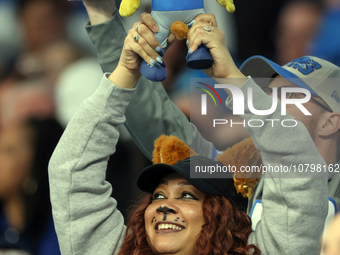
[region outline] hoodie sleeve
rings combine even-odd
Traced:
[[[263,209],[261,219],[257,225],[256,230],[250,236],[248,242],[257,245],[261,250],[263,254],[319,254],[319,243],[328,209],[327,186],[327,173],[312,173],[311,166],[319,166],[323,169],[326,164],[316,147],[306,127],[298,120],[296,127],[285,127],[281,124],[283,119],[294,119],[291,115],[281,116],[281,109],[279,105],[277,110],[273,114],[264,116],[254,115],[245,103],[245,112],[243,116],[247,130],[252,137],[255,145],[260,151],[264,166],[269,170],[262,176],[264,184],[262,201]],[[255,84],[251,77],[241,88],[245,96],[249,88],[253,89],[252,94],[255,109],[268,110],[272,103],[272,97],[265,94],[260,87]],[[227,102],[227,107],[232,108],[233,98]],[[271,172],[270,169],[283,169],[287,169]],[[298,166],[303,173],[293,169]],[[252,127],[256,125],[264,124],[260,127]],[[270,119],[278,120],[273,123]]]
[[[134,91],[120,88],[111,83],[105,76],[100,85],[93,95],[84,101],[68,125],[53,154],[49,164],[49,176],[53,216],[62,255],[91,255],[95,254],[110,255],[117,253],[125,236],[124,218],[117,208],[116,200],[111,197],[112,185],[105,180],[108,158],[114,152],[119,137],[118,126],[125,123],[124,113]]]

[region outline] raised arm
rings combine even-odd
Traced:
[[[195,126],[187,120],[186,116],[178,109],[169,98],[164,88],[161,83],[152,82],[142,77],[138,83],[136,91],[126,112],[126,121],[125,126],[138,146],[148,158],[152,158],[153,144],[154,140],[163,134],[170,134],[175,135],[188,144],[203,156],[212,157],[213,145],[202,137]],[[85,6],[89,15],[90,23],[86,25],[86,29],[97,51],[99,62],[104,72],[108,72],[114,69],[118,63],[120,54],[124,44],[124,39],[126,35],[121,19],[114,5],[114,0],[82,0]],[[145,22],[152,28],[154,23],[148,18],[152,16],[146,16]],[[154,37],[153,43],[157,42]],[[139,25],[139,30],[143,27]]]
[[[262,177],[264,182],[262,201],[263,209],[261,219],[257,225],[255,232],[249,237],[249,243],[257,244],[263,254],[319,254],[319,240],[322,234],[328,209],[327,184],[327,174],[311,173],[311,166],[327,166],[325,162],[319,153],[306,127],[299,120],[297,126],[293,128],[276,125],[272,128],[272,123],[265,120],[272,119],[276,120],[289,119],[294,119],[291,115],[281,116],[280,103],[278,109],[271,115],[261,116],[252,114],[246,104],[244,118],[247,122],[252,119],[261,120],[265,123],[261,128],[248,127],[247,131],[252,136],[255,146],[260,150],[263,166],[279,167],[284,166],[292,172],[277,171],[273,173],[268,172]],[[273,99],[264,93],[260,87],[255,84],[250,77],[247,82],[240,88],[246,96],[248,88],[252,88],[255,109],[268,109]],[[299,167],[299,172],[295,173],[294,166]],[[232,109],[232,99],[227,105]],[[303,174],[298,173],[303,170]]]
[[[307,169],[308,166],[327,166],[325,162],[319,153],[306,127],[300,121],[295,128],[272,126],[272,122],[265,120],[270,119],[282,120],[282,118],[293,119],[292,115],[282,116],[280,107],[271,115],[253,115],[245,103],[245,113],[243,117],[246,123],[253,119],[264,122],[263,127],[251,127],[246,124],[248,133],[252,136],[255,146],[260,150],[263,166],[299,166],[303,168],[304,176],[300,174],[279,172],[273,174],[267,173],[262,177],[264,184],[262,200],[263,209],[261,220],[258,224],[255,231],[249,238],[248,242],[255,244],[259,247],[263,254],[318,254],[319,248],[319,239],[322,233],[328,209],[327,186],[327,174],[310,173],[311,168]],[[213,57],[215,66],[204,71],[210,76],[216,79],[227,78],[222,83],[231,84],[241,89],[247,99],[248,88],[252,88],[254,101],[254,108],[259,110],[270,109],[272,98],[264,93],[260,87],[256,85],[251,78],[246,78],[236,67],[224,42],[224,34],[216,27],[207,35],[202,27],[211,21],[207,15],[203,15],[196,20],[195,26],[189,31],[189,45],[194,51],[202,42],[208,47]],[[229,100],[228,107],[232,108],[234,100]],[[274,123],[282,123],[278,121]]]
[[[68,125],[51,159],[49,166],[49,175],[53,216],[60,247],[62,254],[80,255],[97,253],[110,255],[117,251],[125,235],[125,229],[123,217],[116,207],[116,201],[110,197],[113,188],[105,180],[108,157],[115,152],[115,148],[119,135],[117,127],[124,122],[124,111],[132,92],[124,91],[112,85],[105,77],[94,94],[83,103]],[[121,102],[123,97],[125,101]]]
[[[49,169],[49,175],[52,207],[55,226],[62,254],[87,255],[94,254],[111,255],[117,253],[125,236],[125,229],[123,216],[117,209],[115,200],[111,198],[112,186],[105,180],[107,164],[110,155],[114,154],[119,134],[117,127],[125,122],[124,112],[133,94],[136,83],[140,75],[133,70],[137,61],[130,56],[127,48],[120,60],[124,59],[110,76],[105,75],[100,85],[93,95],[84,101],[79,109],[68,125],[50,160]]]

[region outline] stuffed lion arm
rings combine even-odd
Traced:
[[[128,17],[130,16],[139,8],[140,4],[140,0],[122,0],[120,5],[119,12],[122,17]]]
[[[122,0],[120,5],[119,12],[122,17],[128,17],[130,16],[139,8],[140,4],[140,0]],[[233,2],[233,0],[217,0],[218,3],[225,8],[226,8],[229,13],[233,13],[235,10],[235,6]],[[172,0],[167,0],[170,1]]]
[[[217,0],[218,3],[222,6],[226,8],[229,13],[233,13],[235,10],[235,6],[233,2],[233,0]]]

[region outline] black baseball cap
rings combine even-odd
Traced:
[[[238,194],[234,186],[234,181],[231,173],[226,173],[226,178],[190,178],[190,168],[194,168],[196,166],[214,166],[219,165],[223,168],[224,164],[202,156],[194,156],[185,159],[173,165],[163,164],[161,163],[152,165],[144,169],[137,177],[137,187],[141,190],[148,193],[153,193],[162,179],[166,176],[172,173],[178,173],[191,184],[198,189],[212,195],[223,196],[241,211],[246,211],[248,202],[248,199],[243,197],[241,194]]]

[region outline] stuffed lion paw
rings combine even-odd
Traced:
[[[226,8],[229,13],[233,13],[235,10],[235,6],[233,2],[233,0],[217,0],[220,5]]]
[[[122,17],[128,17],[130,16],[139,8],[140,4],[140,0],[130,0],[126,1],[122,1],[120,5],[119,12]]]

